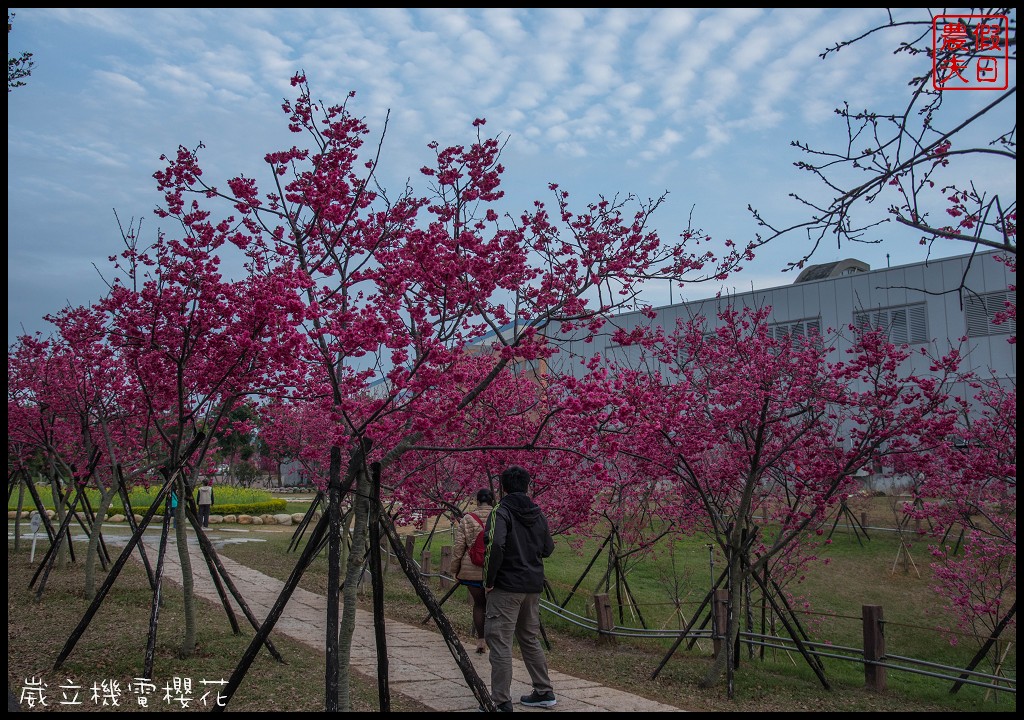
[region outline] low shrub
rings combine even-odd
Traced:
[[[218,515],[235,514],[246,514],[250,515],[273,514],[286,512],[287,501],[262,490],[224,486],[215,486],[214,503],[211,512]],[[129,491],[129,501],[135,515],[144,515],[149,509],[159,492],[156,487],[145,488],[140,486]],[[50,485],[37,485],[39,495],[47,509],[54,510]],[[113,499],[107,516],[126,513],[120,497]],[[94,511],[98,506],[100,498],[97,490],[88,487],[86,495]],[[13,493],[8,504],[8,511],[17,509],[17,497]],[[34,509],[31,498],[27,498],[27,503],[23,501],[23,511],[30,511]]]

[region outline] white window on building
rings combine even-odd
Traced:
[[[860,330],[881,330],[886,332],[893,343],[902,344],[916,344],[928,342],[926,304],[918,304],[859,311],[854,313],[854,326]]]
[[[777,340],[783,339],[787,337],[802,338],[820,337],[821,333],[821,318],[819,317],[770,324],[768,328],[769,336]]]
[[[1007,309],[1007,303],[1016,306],[1016,291],[1000,291],[981,295],[968,295],[965,300],[964,308],[966,317],[967,335],[975,337],[1002,334],[1016,334],[1015,318],[1010,317],[998,324],[994,321],[1001,312],[1005,316]]]

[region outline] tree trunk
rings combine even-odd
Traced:
[[[188,658],[194,656],[197,640],[197,630],[196,611],[194,593],[194,581],[187,539],[185,511],[187,501],[189,496],[186,491],[186,482],[180,474],[175,481],[179,500],[175,513],[175,534],[180,564],[183,595],[184,615],[184,630],[181,646],[179,650],[179,657]]]
[[[366,538],[368,534],[370,481],[365,464],[357,470],[353,504],[354,525],[347,561],[347,569],[342,591],[343,606],[340,627],[339,656],[339,710],[343,712],[351,712],[351,702],[349,672],[352,640],[355,629],[358,581],[363,570],[364,559],[366,554]]]
[[[117,491],[116,484],[110,491],[101,493],[101,502],[96,511],[93,525],[91,529],[85,560],[85,598],[90,602],[95,598],[97,589],[97,577],[96,568],[99,563],[100,529],[105,520],[114,495]],[[120,482],[115,479],[115,483]]]
[[[726,629],[716,628],[716,632],[722,636],[722,648],[709,667],[699,684],[703,689],[717,686],[733,661],[733,652],[739,631],[738,612],[740,593],[742,587],[743,573],[741,558],[742,546],[740,532],[734,529],[727,538],[728,546],[726,554],[728,565],[728,607]],[[729,697],[732,697],[731,687]]]

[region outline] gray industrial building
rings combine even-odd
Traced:
[[[941,354],[965,336],[966,366],[985,377],[993,377],[1016,385],[1016,343],[1007,342],[1017,334],[1015,321],[998,324],[992,321],[1007,301],[1015,305],[1015,274],[996,258],[997,252],[983,252],[875,270],[855,258],[807,267],[789,285],[657,307],[653,320],[638,311],[612,316],[610,326],[629,329],[643,324],[673,329],[677,321],[703,314],[707,319],[709,332],[716,326],[720,307],[771,307],[771,328],[779,335],[806,335],[834,330],[849,338],[849,326],[886,328],[892,340]],[[633,364],[641,357],[639,348],[615,346],[607,328],[586,343],[581,333],[556,334],[551,338],[561,349],[549,362],[551,372],[580,372],[577,359],[599,353],[609,360]],[[919,356],[911,361],[915,372],[928,372],[927,359]],[[841,352],[850,345],[841,337],[834,350]]]

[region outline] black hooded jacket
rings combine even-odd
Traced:
[[[538,593],[544,590],[544,571],[543,560],[552,554],[554,545],[547,522],[540,508],[524,493],[512,493],[505,496],[489,515],[486,526],[487,548],[485,564],[485,585],[511,592]]]

